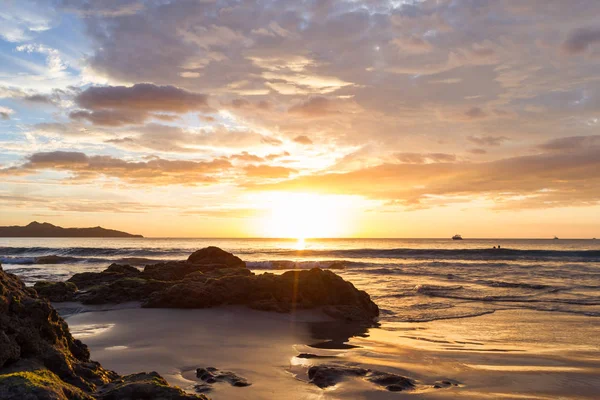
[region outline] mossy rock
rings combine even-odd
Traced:
[[[34,288],[38,294],[42,297],[46,298],[52,302],[58,302],[73,301],[74,296],[78,289],[74,283],[70,282],[57,282],[41,281],[35,283]]]
[[[57,375],[46,369],[38,369],[33,371],[24,371],[16,372],[0,375],[0,398],[4,400],[90,400],[94,398],[85,393],[80,389],[65,382],[59,379]]]

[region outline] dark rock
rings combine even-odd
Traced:
[[[145,279],[134,277],[126,277],[119,280],[103,285],[99,285],[89,288],[88,290],[77,295],[76,299],[85,304],[95,304],[122,303],[132,301],[140,301],[144,300],[153,293],[164,289],[168,287],[170,283],[149,279]]]
[[[141,273],[137,268],[126,265],[112,264],[105,270],[99,273],[89,272],[75,274],[67,281],[74,283],[80,290],[99,285],[111,283],[126,277],[138,277]]]
[[[369,372],[369,370],[364,368],[349,366],[325,365],[311,366],[308,371],[308,377],[310,382],[321,388],[326,388],[335,385],[345,377],[351,376],[356,377],[365,377]]]
[[[136,268],[132,266],[113,263],[103,272],[112,273],[117,273],[129,275],[136,276],[140,274],[140,271]]]
[[[338,383],[346,377],[359,377],[379,386],[385,387],[389,391],[401,391],[415,388],[415,384],[413,380],[394,374],[354,366],[336,365],[317,365],[309,367],[308,376],[310,382],[321,388],[326,388],[334,385]]]
[[[207,399],[203,396],[190,395],[177,388],[168,386],[166,381],[156,373],[121,377],[113,371],[106,370],[98,363],[91,360],[87,347],[80,341],[72,337],[65,322],[45,299],[41,298],[35,290],[27,287],[14,275],[5,273],[0,266],[0,399],[6,400],[37,399],[59,400],[126,399]]]
[[[40,296],[45,298],[53,302],[61,302],[72,301],[77,290],[77,286],[71,282],[55,282],[41,281],[35,283],[34,288]]]
[[[206,383],[209,384],[213,384],[219,382],[226,382],[235,387],[246,387],[252,385],[244,378],[239,376],[232,372],[228,371],[221,371],[213,367],[209,367],[205,368],[198,368],[196,371],[196,376]],[[198,385],[200,389],[206,391],[206,387],[202,385]]]
[[[105,384],[117,375],[113,372],[104,370],[100,365],[89,360],[89,352],[86,346],[72,337],[65,322],[45,299],[39,298],[35,290],[29,290],[16,276],[4,272],[0,267],[0,336],[4,342],[0,353],[4,354],[0,369],[1,374],[5,368],[11,367],[10,373],[26,372],[31,374],[24,376],[13,376],[12,382],[21,381],[39,370],[48,370],[65,383],[76,387],[86,392],[91,392],[99,385]],[[26,368],[17,361],[25,359],[34,360],[37,364],[36,368],[30,367]]]
[[[156,372],[140,373],[125,376],[110,383],[97,392],[95,398],[103,400],[131,400],[150,399],[173,400],[198,399],[208,399],[203,395],[191,395],[178,388],[169,386],[167,382]]]
[[[87,273],[75,274],[68,282],[75,283],[80,290],[74,299],[87,304],[120,303],[130,301],[141,301],[144,307],[155,308],[204,308],[225,305],[245,305],[253,309],[286,313],[302,309],[322,308],[324,312],[338,320],[371,324],[380,311],[366,292],[358,290],[351,284],[332,272],[315,268],[308,270],[286,272],[280,275],[268,273],[256,275],[246,268],[244,262],[237,257],[216,247],[207,247],[192,254],[187,261],[172,261],[146,266],[142,272],[128,265],[113,264],[100,273]]]
[[[152,279],[164,281],[175,281],[182,280],[187,275],[196,272],[202,272],[208,269],[202,266],[182,261],[170,261],[172,262],[160,263],[151,265],[147,265],[142,273],[142,277],[149,279]]]
[[[222,264],[232,268],[246,268],[246,263],[236,256],[217,247],[213,246],[209,246],[195,252],[189,256],[187,262],[195,264]]]
[[[153,293],[142,306],[151,308],[203,308],[231,304],[247,305],[252,308],[266,311],[289,312],[296,310],[323,307],[327,313],[339,319],[368,321],[372,321],[379,313],[378,307],[372,302],[366,292],[357,290],[353,285],[330,271],[315,268],[308,271],[290,271],[280,275],[269,274],[255,275],[246,272],[235,274],[230,269],[224,276],[211,278],[215,275],[204,274],[201,279],[195,274],[195,280],[183,280],[164,290]]]
[[[433,388],[437,389],[453,387],[454,386],[458,386],[460,385],[456,382],[454,382],[447,380],[437,381],[433,386]]]
[[[382,372],[373,371],[367,376],[367,380],[377,385],[386,387],[387,390],[392,391],[400,391],[414,388],[414,381],[408,378],[394,374]]]
[[[318,355],[310,353],[301,353],[297,355],[296,358],[307,359],[318,359],[335,358],[335,356],[326,356]]]

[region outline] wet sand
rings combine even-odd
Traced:
[[[141,309],[132,303],[109,311],[80,312],[73,304],[58,304],[60,312],[66,315],[72,333],[90,347],[93,359],[122,374],[155,369],[171,383],[191,392],[200,381],[195,375],[195,368],[211,367],[234,372],[253,383],[248,387],[234,387],[226,383],[216,383],[207,395],[214,399],[397,399],[402,398],[445,399],[455,398],[490,399],[595,399],[600,391],[600,339],[597,334],[597,319],[579,316],[535,311],[507,310],[477,317],[419,323],[387,323],[367,331],[335,322],[316,312],[308,312],[291,315],[262,312],[236,307],[197,310]],[[348,378],[333,387],[323,390],[307,382],[307,367],[319,363],[356,365],[409,377],[417,382],[416,389],[405,392],[390,392],[361,378]],[[331,358],[306,359],[295,357],[301,353],[311,353]],[[433,386],[442,381],[449,381],[456,385],[438,389]],[[328,338],[337,339],[336,343],[322,341]],[[348,334],[361,335],[348,339]]]

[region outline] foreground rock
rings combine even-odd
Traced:
[[[245,305],[254,309],[287,313],[297,310],[319,308],[336,319],[352,321],[371,321],[379,315],[379,310],[367,293],[356,289],[353,285],[331,271],[314,268],[310,270],[289,271],[279,275],[268,273],[256,275],[246,268],[246,264],[237,257],[216,247],[208,247],[195,252],[185,261],[174,261],[146,266],[142,272],[133,267],[114,264],[103,272],[75,274],[68,282],[75,284],[80,290],[73,298],[86,304],[119,303],[130,301],[141,301],[146,308],[205,308],[223,305]]]
[[[321,388],[326,388],[335,385],[346,377],[360,377],[378,386],[384,387],[387,391],[401,391],[415,389],[415,382],[408,378],[399,375],[353,366],[329,365],[317,365],[309,368],[308,375],[310,382]]]
[[[156,373],[134,375],[122,377],[112,371],[106,370],[98,363],[90,360],[90,355],[86,345],[72,337],[65,322],[45,299],[40,298],[33,288],[28,288],[14,275],[5,273],[0,266],[0,399],[66,399],[170,399],[207,399],[203,396],[189,395],[180,389],[171,387]],[[66,285],[65,291],[69,290],[70,286]]]

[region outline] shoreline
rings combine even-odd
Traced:
[[[537,311],[501,310],[491,314],[464,319],[421,322],[384,323],[347,338],[347,348],[328,348],[310,347],[328,335],[335,336],[334,323],[325,329],[311,328],[311,324],[330,322],[330,318],[315,311],[303,311],[296,314],[277,314],[234,306],[189,310],[135,308],[133,303],[116,309],[90,310],[65,317],[75,337],[81,337],[90,348],[93,358],[121,374],[144,370],[156,370],[170,383],[192,393],[196,384],[201,383],[194,373],[196,368],[214,367],[233,372],[249,380],[252,386],[240,388],[221,383],[213,385],[213,390],[205,393],[213,399],[271,399],[285,393],[289,399],[322,398],[350,398],[377,399],[417,398],[448,399],[458,396],[476,399],[508,398],[549,399],[559,397],[569,399],[595,399],[594,387],[600,387],[600,358],[595,351],[600,344],[593,336],[594,326],[586,317],[563,315],[565,325],[577,326],[577,332],[567,332],[548,328],[556,318],[554,313]],[[386,391],[361,378],[347,377],[332,387],[321,389],[308,382],[307,371],[310,366],[321,364],[362,367],[408,377],[417,383],[415,389],[399,393]],[[568,339],[579,341],[592,340],[576,349],[567,344]],[[110,325],[107,329],[86,331],[84,327]],[[441,382],[449,382],[456,386],[435,389]],[[302,353],[320,356],[313,358],[298,358]],[[519,329],[527,335],[518,335]]]

